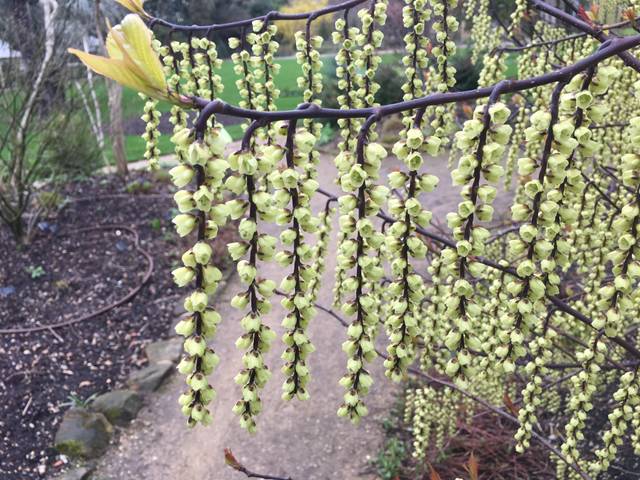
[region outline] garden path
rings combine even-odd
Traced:
[[[383,441],[382,423],[397,399],[401,389],[384,378],[382,362],[377,360],[371,369],[375,382],[366,401],[371,413],[356,427],[335,415],[344,391],[337,383],[345,370],[345,355],[341,350],[341,344],[345,338],[344,328],[331,316],[320,310],[310,326],[310,336],[317,350],[308,360],[312,376],[309,387],[311,398],[308,402],[284,402],[280,400],[283,375],[279,372],[281,344],[277,341],[266,359],[274,374],[262,394],[264,409],[258,419],[258,432],[251,436],[238,426],[238,418],[230,411],[238,396],[238,389],[232,381],[240,366],[240,355],[233,343],[240,334],[239,313],[229,306],[230,298],[243,288],[234,274],[216,302],[216,307],[224,320],[213,344],[222,361],[210,380],[219,393],[212,405],[214,422],[211,426],[188,429],[175,401],[185,386],[183,378],[176,374],[151,400],[134,425],[121,435],[118,446],[112,449],[100,462],[95,474],[96,480],[118,480],[129,478],[138,480],[185,479],[238,480],[247,477],[224,464],[223,448],[229,448],[251,471],[291,477],[296,480],[355,479],[376,479],[372,462]],[[459,198],[458,188],[451,185],[446,158],[431,160],[426,167],[441,179],[441,186],[427,198],[435,218],[444,219],[446,213],[456,208]],[[325,306],[332,305],[333,269],[335,265],[335,236],[327,259],[318,303]],[[335,178],[336,172],[330,156],[323,154],[319,168],[319,177],[324,187],[335,193],[338,187],[328,180]],[[278,298],[274,297],[274,309],[265,320],[281,334],[280,320],[285,315]],[[274,263],[263,265],[261,272],[267,278],[280,279],[284,271]],[[315,212],[322,208],[326,199],[319,195],[313,200]],[[395,161],[385,162],[383,175],[399,166]]]

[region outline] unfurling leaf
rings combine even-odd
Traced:
[[[115,0],[120,4],[132,12],[141,15],[145,17],[150,17],[143,9],[143,5],[146,0]]]
[[[625,20],[632,22],[632,25],[635,25],[636,13],[634,8],[632,7],[628,7],[630,8],[625,9],[622,14],[622,18]]]
[[[594,25],[592,17],[593,13],[591,11],[589,12],[586,11],[583,5],[580,5],[580,6],[577,13],[580,18],[586,22],[591,26],[593,26]]]
[[[232,452],[229,448],[225,448],[224,451],[225,463],[229,466],[235,470],[239,471],[243,471],[243,467],[241,463],[237,460]]]
[[[73,48],[68,51],[76,56],[88,67],[97,73],[155,99],[168,101],[175,104],[189,105],[188,99],[180,96],[169,90],[159,56],[152,46],[152,34],[143,21],[138,15],[130,14],[125,17],[121,23],[110,29],[106,42],[106,47],[109,57],[96,56]]]

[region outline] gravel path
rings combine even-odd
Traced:
[[[240,368],[240,354],[234,347],[235,340],[241,333],[238,321],[240,314],[229,306],[229,299],[243,288],[235,274],[215,305],[224,319],[213,345],[222,360],[212,378],[212,383],[219,393],[213,404],[214,425],[188,430],[175,401],[184,387],[183,379],[178,374],[157,394],[132,427],[121,436],[118,447],[111,450],[98,466],[94,477],[99,480],[113,480],[127,478],[146,480],[193,478],[217,480],[234,480],[246,477],[224,465],[223,449],[228,448],[252,471],[290,477],[296,480],[347,479],[377,479],[371,462],[377,453],[383,440],[381,425],[401,389],[384,378],[382,361],[377,361],[371,369],[375,382],[367,401],[370,413],[357,427],[335,415],[344,391],[337,383],[345,370],[345,355],[340,349],[345,337],[344,328],[328,314],[320,311],[310,326],[310,334],[317,351],[310,356],[309,363],[312,376],[310,387],[311,400],[304,402],[293,401],[286,403],[280,400],[283,375],[279,372],[281,343],[277,341],[266,359],[274,374],[263,393],[264,410],[258,419],[258,432],[251,436],[238,426],[238,419],[231,411],[239,392],[232,379]],[[429,161],[427,168],[441,178],[441,185],[426,201],[445,227],[444,215],[455,208],[459,200],[458,189],[451,185],[445,158]],[[335,255],[330,253],[326,261],[326,269],[318,303],[331,306]],[[335,169],[329,156],[323,155],[320,167],[320,180],[324,187],[336,193],[337,188],[329,179],[335,178]],[[285,314],[276,296],[273,311],[265,320],[281,334],[279,323]],[[262,266],[261,273],[266,277],[279,280],[285,273],[275,263]],[[321,209],[325,201],[319,194],[314,200],[314,211]],[[385,163],[383,175],[399,166],[392,160]]]
[[[376,478],[371,467],[371,456],[375,456],[382,440],[381,423],[392,406],[399,388],[385,379],[381,360],[371,368],[375,382],[367,402],[371,413],[357,426],[337,417],[336,411],[342,399],[343,389],[337,382],[345,370],[346,358],[340,347],[346,336],[344,328],[331,316],[320,311],[310,326],[310,336],[317,350],[308,360],[312,376],[309,388],[311,399],[305,402],[280,400],[283,375],[279,370],[282,345],[277,340],[266,358],[273,374],[262,395],[264,408],[258,419],[258,432],[251,436],[239,427],[237,417],[230,411],[240,393],[232,379],[241,367],[240,354],[233,344],[241,333],[238,311],[229,306],[230,298],[243,288],[235,274],[215,304],[224,321],[213,343],[222,361],[210,379],[219,394],[213,404],[214,424],[189,430],[175,402],[184,387],[184,379],[178,374],[157,393],[132,427],[121,436],[119,444],[102,459],[94,476],[100,480],[131,478],[146,480],[190,478],[225,480],[247,478],[224,464],[223,449],[228,447],[250,470],[277,475],[289,475],[296,480]],[[336,256],[329,254],[318,303],[328,306],[332,303],[333,270]],[[273,297],[274,308],[265,320],[281,334],[280,320],[285,316],[278,297]],[[276,263],[261,266],[261,276],[278,280],[284,273]],[[323,158],[320,174],[322,179],[335,178],[335,171],[330,158]],[[319,195],[314,200],[316,211],[324,207],[325,199]],[[337,187],[326,181],[328,187],[335,193]]]

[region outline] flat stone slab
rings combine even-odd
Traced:
[[[93,410],[101,413],[107,418],[109,422],[115,425],[123,426],[127,424],[136,417],[143,404],[142,396],[137,392],[130,390],[115,390],[99,396],[94,400],[91,406]]]
[[[176,337],[170,339],[154,342],[146,345],[145,352],[148,359],[151,364],[166,361],[176,363],[180,360],[183,348],[183,342],[181,338]]]
[[[95,469],[95,467],[82,466],[84,467],[79,467],[73,468],[65,472],[58,476],[56,476],[54,480],[89,480],[92,474]]]
[[[107,419],[102,413],[96,412],[91,412],[85,409],[78,409],[74,408],[66,412],[56,434],[55,438],[54,447],[61,453],[73,458],[94,458],[103,454],[107,448],[113,431],[113,428]]]
[[[127,385],[134,391],[147,392],[155,391],[172,372],[175,369],[173,363],[164,361],[152,364],[141,370],[136,371],[132,373],[127,381]]]

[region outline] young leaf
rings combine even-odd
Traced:
[[[232,452],[229,448],[225,448],[224,451],[225,463],[232,468],[238,471],[243,471],[244,468],[241,463],[237,460]]]

